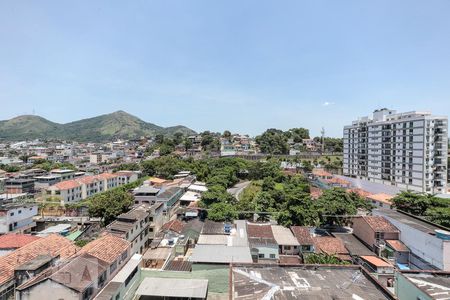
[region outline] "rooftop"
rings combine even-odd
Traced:
[[[373,210],[373,215],[379,215],[387,217],[385,218],[390,218],[394,220],[404,224],[422,232],[427,233],[435,234],[435,230],[444,229],[449,230],[444,227],[428,222],[417,217],[412,216],[401,212],[389,209],[380,209],[382,208]]]
[[[298,241],[294,235],[292,234],[291,230],[285,227],[278,225],[271,225],[272,229],[273,235],[278,245],[289,245],[296,246],[300,245]]]
[[[405,271],[400,273],[404,276],[432,299],[450,299],[450,273],[446,272],[432,272],[410,271]]]
[[[310,233],[310,228],[305,226],[291,226],[291,228],[290,228],[294,235],[297,239],[300,245],[313,245],[313,240]]]
[[[376,232],[398,232],[400,231],[385,218],[381,216],[363,216],[360,218],[363,218],[370,227]]]
[[[313,267],[309,266],[297,267],[267,266],[234,266],[232,269],[232,288],[234,299],[246,300],[253,299],[273,299],[277,300],[300,299],[362,299],[369,300],[396,299],[391,294],[382,287],[367,274],[357,266]]]
[[[130,246],[129,242],[119,237],[109,234],[107,234],[87,244],[82,248],[81,247],[80,253],[87,253],[110,264],[114,262],[118,257],[126,251],[127,251]]]
[[[75,254],[79,248],[66,238],[56,234],[52,234],[46,237],[38,239],[14,251],[7,255],[0,258],[0,285],[8,281],[13,279],[14,269],[19,266],[34,259],[39,256],[42,255],[60,256],[60,258],[66,258]]]
[[[173,220],[168,222],[164,224],[163,225],[161,228],[162,231],[169,231],[169,230],[173,231],[177,233],[181,233],[185,225],[184,223],[176,219]]]
[[[25,234],[7,234],[3,235],[0,235],[0,249],[14,249],[22,247],[36,240],[40,239],[41,238],[36,236]]]
[[[357,238],[352,234],[342,233],[333,233],[334,236],[342,241],[349,252],[351,256],[359,256],[366,255],[370,256],[371,255],[376,255],[368,248]]]
[[[136,295],[140,296],[157,297],[167,297],[192,298],[206,298],[207,294],[208,286],[208,280],[204,279],[188,279],[166,278],[152,278],[146,277],[136,291]]]
[[[221,264],[236,263],[253,263],[249,247],[240,247],[221,245],[196,245],[189,260],[189,261],[199,263],[217,263]]]

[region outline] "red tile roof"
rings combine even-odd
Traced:
[[[399,230],[385,218],[381,216],[364,216],[362,217],[371,228],[376,232],[399,232]]]
[[[314,169],[312,172],[313,175],[321,177],[330,177],[334,176],[332,174],[321,169]]]
[[[361,260],[362,259],[377,267],[393,267],[393,265],[380,258],[376,256],[361,256]]]
[[[66,190],[76,188],[81,186],[81,184],[75,180],[67,180],[58,183],[52,186],[60,190]]]
[[[107,234],[85,245],[79,252],[80,254],[85,253],[89,254],[110,264],[114,262],[118,258],[126,251],[130,248],[131,244],[127,241],[117,236],[111,234]]]
[[[60,256],[62,259],[73,255],[77,252],[79,248],[73,244],[73,242],[57,234],[53,234],[43,238],[41,238],[22,247],[5,256],[0,257],[0,285],[13,279],[14,275],[14,269],[19,266],[34,259],[40,255]]]
[[[302,245],[314,245],[313,240],[311,236],[309,227],[303,226],[291,226],[290,228],[294,235],[297,239],[301,246]]]
[[[386,240],[386,243],[392,248],[396,251],[401,252],[408,252],[410,251],[408,247],[405,244],[398,240]]]
[[[315,237],[311,238],[313,239],[316,250],[330,255],[335,254],[339,254],[348,255],[349,253],[341,239],[325,236],[327,237],[318,236],[320,237]]]
[[[117,178],[118,176],[115,174],[107,173],[103,173],[96,176],[96,177],[101,180]]]
[[[16,249],[24,246],[36,240],[40,239],[40,237],[26,234],[6,234],[0,236],[0,249]]]
[[[271,226],[270,224],[265,224],[247,223],[247,233],[249,238],[273,239],[274,239],[274,237]]]
[[[164,231],[166,231],[170,230],[177,233],[181,233],[184,227],[184,223],[176,219],[173,220],[168,222],[164,224],[163,225],[161,229]]]

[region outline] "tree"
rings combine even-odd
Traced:
[[[218,203],[214,203],[210,208],[208,211],[208,219],[219,222],[226,221],[232,221],[236,219],[237,219],[238,215],[235,206],[229,203],[224,202],[220,202]]]
[[[347,193],[343,188],[334,188],[329,190],[324,190],[322,194],[315,202],[316,209],[319,213],[321,222],[322,224],[343,226],[347,220],[344,216],[356,215],[358,208],[370,210],[370,204],[355,193]]]
[[[156,142],[154,143],[161,144],[162,144],[164,140],[165,139],[163,134],[157,134],[155,137],[154,141]]]
[[[177,145],[181,144],[183,141],[183,133],[179,132],[177,132],[174,134],[173,141],[175,145]]]
[[[305,263],[308,264],[320,264],[341,265],[346,265],[351,263],[344,261],[340,259],[335,255],[331,255],[324,253],[310,253],[312,254],[305,255]]]
[[[256,137],[256,141],[258,144],[260,149],[263,153],[276,154],[287,154],[289,151],[289,146],[287,142],[287,138],[283,131],[276,129],[267,129],[262,135]]]
[[[204,192],[201,199],[202,203],[208,207],[212,205],[213,204],[220,202],[226,202],[230,203],[234,201],[234,198],[227,192],[225,187],[221,185],[213,185],[208,187],[208,191]]]
[[[193,143],[190,139],[186,138],[183,143],[184,145],[185,151],[186,151],[192,148],[193,147]]]
[[[431,203],[431,198],[428,196],[410,191],[403,191],[392,199],[393,207],[400,210],[419,216],[423,215],[430,205]]]
[[[309,134],[309,130],[304,128],[293,128],[288,131],[290,139],[291,137],[295,143],[300,143],[304,140],[302,139],[308,139],[310,138]]]
[[[109,191],[103,193],[97,194],[89,198],[88,203],[88,209],[90,217],[98,217],[102,219],[105,226],[112,222],[118,215],[127,211],[134,204],[134,197],[125,190],[121,188],[116,188]]]
[[[229,130],[225,130],[222,135],[223,138],[230,139],[231,137],[231,132]]]

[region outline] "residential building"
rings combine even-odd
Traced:
[[[399,238],[410,251],[410,263],[414,268],[425,269],[430,269],[435,268],[446,271],[450,271],[450,233],[443,227],[411,215],[393,210],[380,208],[372,211],[374,215],[382,216],[395,226],[401,233]]]
[[[398,113],[392,110],[383,109],[375,110],[372,117],[363,117],[344,127],[343,174],[349,176],[420,192],[435,194],[442,193],[447,193],[447,174],[448,122],[447,117],[435,116],[428,112],[415,112]]]
[[[121,185],[122,185],[134,182],[137,180],[138,180],[139,174],[137,171],[130,171],[122,170],[124,171],[119,171],[115,173],[118,177],[118,184]]]
[[[152,186],[144,185],[133,190],[134,200],[135,198],[135,204],[147,204],[151,205],[155,203],[156,203],[157,197],[161,190],[160,188],[156,188]]]
[[[68,180],[74,178],[75,172],[74,170],[68,169],[54,169],[50,171],[50,174],[57,175],[61,176],[61,181]]]
[[[10,299],[13,295],[16,282],[15,275],[15,269],[41,256],[47,255],[57,259],[65,259],[75,254],[78,249],[73,243],[73,242],[59,235],[50,235],[50,236],[36,240],[4,256],[0,257],[0,300]]]
[[[331,236],[316,236],[312,238],[314,243],[315,253],[322,253],[330,255],[334,255],[343,261],[350,261],[352,260],[349,253],[342,240]]]
[[[6,193],[11,194],[15,194],[28,193],[33,194],[35,190],[34,188],[34,184],[35,180],[33,179],[12,178],[11,179],[7,179],[5,182],[5,187]]]
[[[149,239],[150,233],[153,233],[153,229],[150,225],[153,221],[150,208],[146,205],[140,205],[133,208],[129,211],[118,216],[115,221],[114,221],[107,226],[107,231],[111,233],[119,236],[131,243],[131,253],[143,254],[149,243]]]
[[[34,187],[36,191],[39,191],[43,189],[47,189],[48,187],[57,183],[61,182],[61,176],[59,175],[42,175],[44,176],[40,176],[34,177],[35,181],[34,183]]]
[[[279,225],[272,225],[271,227],[274,238],[279,248],[279,255],[298,255],[299,253],[300,244],[296,238],[292,233],[290,229]]]
[[[398,240],[400,237],[400,230],[385,218],[381,216],[360,216],[352,219],[353,225],[353,234],[367,245],[370,249],[376,253],[379,253],[380,249],[385,245],[384,240]]]
[[[40,237],[35,236],[27,234],[2,234],[4,235],[0,235],[0,256],[4,256],[36,240],[40,239]]]
[[[36,224],[32,218],[38,214],[38,205],[31,203],[8,203],[0,205],[0,234],[13,233],[30,233],[32,228],[36,226]]]
[[[61,205],[64,205],[68,203],[74,203],[83,200],[82,184],[75,180],[66,180],[61,182],[60,182],[47,188],[47,192],[46,192],[48,196],[52,196],[56,200],[61,202]]]
[[[257,262],[260,260],[279,260],[279,248],[272,231],[271,225],[267,223],[263,224],[257,223],[247,223],[247,234],[253,260]]]
[[[291,226],[290,228],[293,234],[296,238],[299,243],[300,251],[300,253],[311,253],[315,251],[314,246],[314,242],[311,235],[312,228],[304,226]]]
[[[373,194],[366,196],[366,199],[372,204],[376,207],[385,208],[391,208],[392,204],[392,203],[391,199],[395,197],[394,196],[387,194],[383,193],[379,193],[377,194]]]
[[[114,277],[97,295],[93,300],[106,300],[115,299],[130,300],[134,298],[135,294],[140,282],[141,270],[140,265],[142,261],[142,255],[138,254],[134,254],[128,262],[124,266]]]

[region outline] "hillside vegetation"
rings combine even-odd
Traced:
[[[178,132],[187,135],[194,134],[194,131],[184,126],[175,126],[166,128],[150,123],[148,123],[134,116],[123,111],[118,111],[113,113],[64,124],[55,123],[38,116],[28,115],[21,116],[8,120],[0,121],[0,139],[8,140],[41,139],[60,139],[73,140],[85,142],[98,142],[121,138],[126,139],[138,138],[142,136],[155,136],[156,134],[173,135]]]

